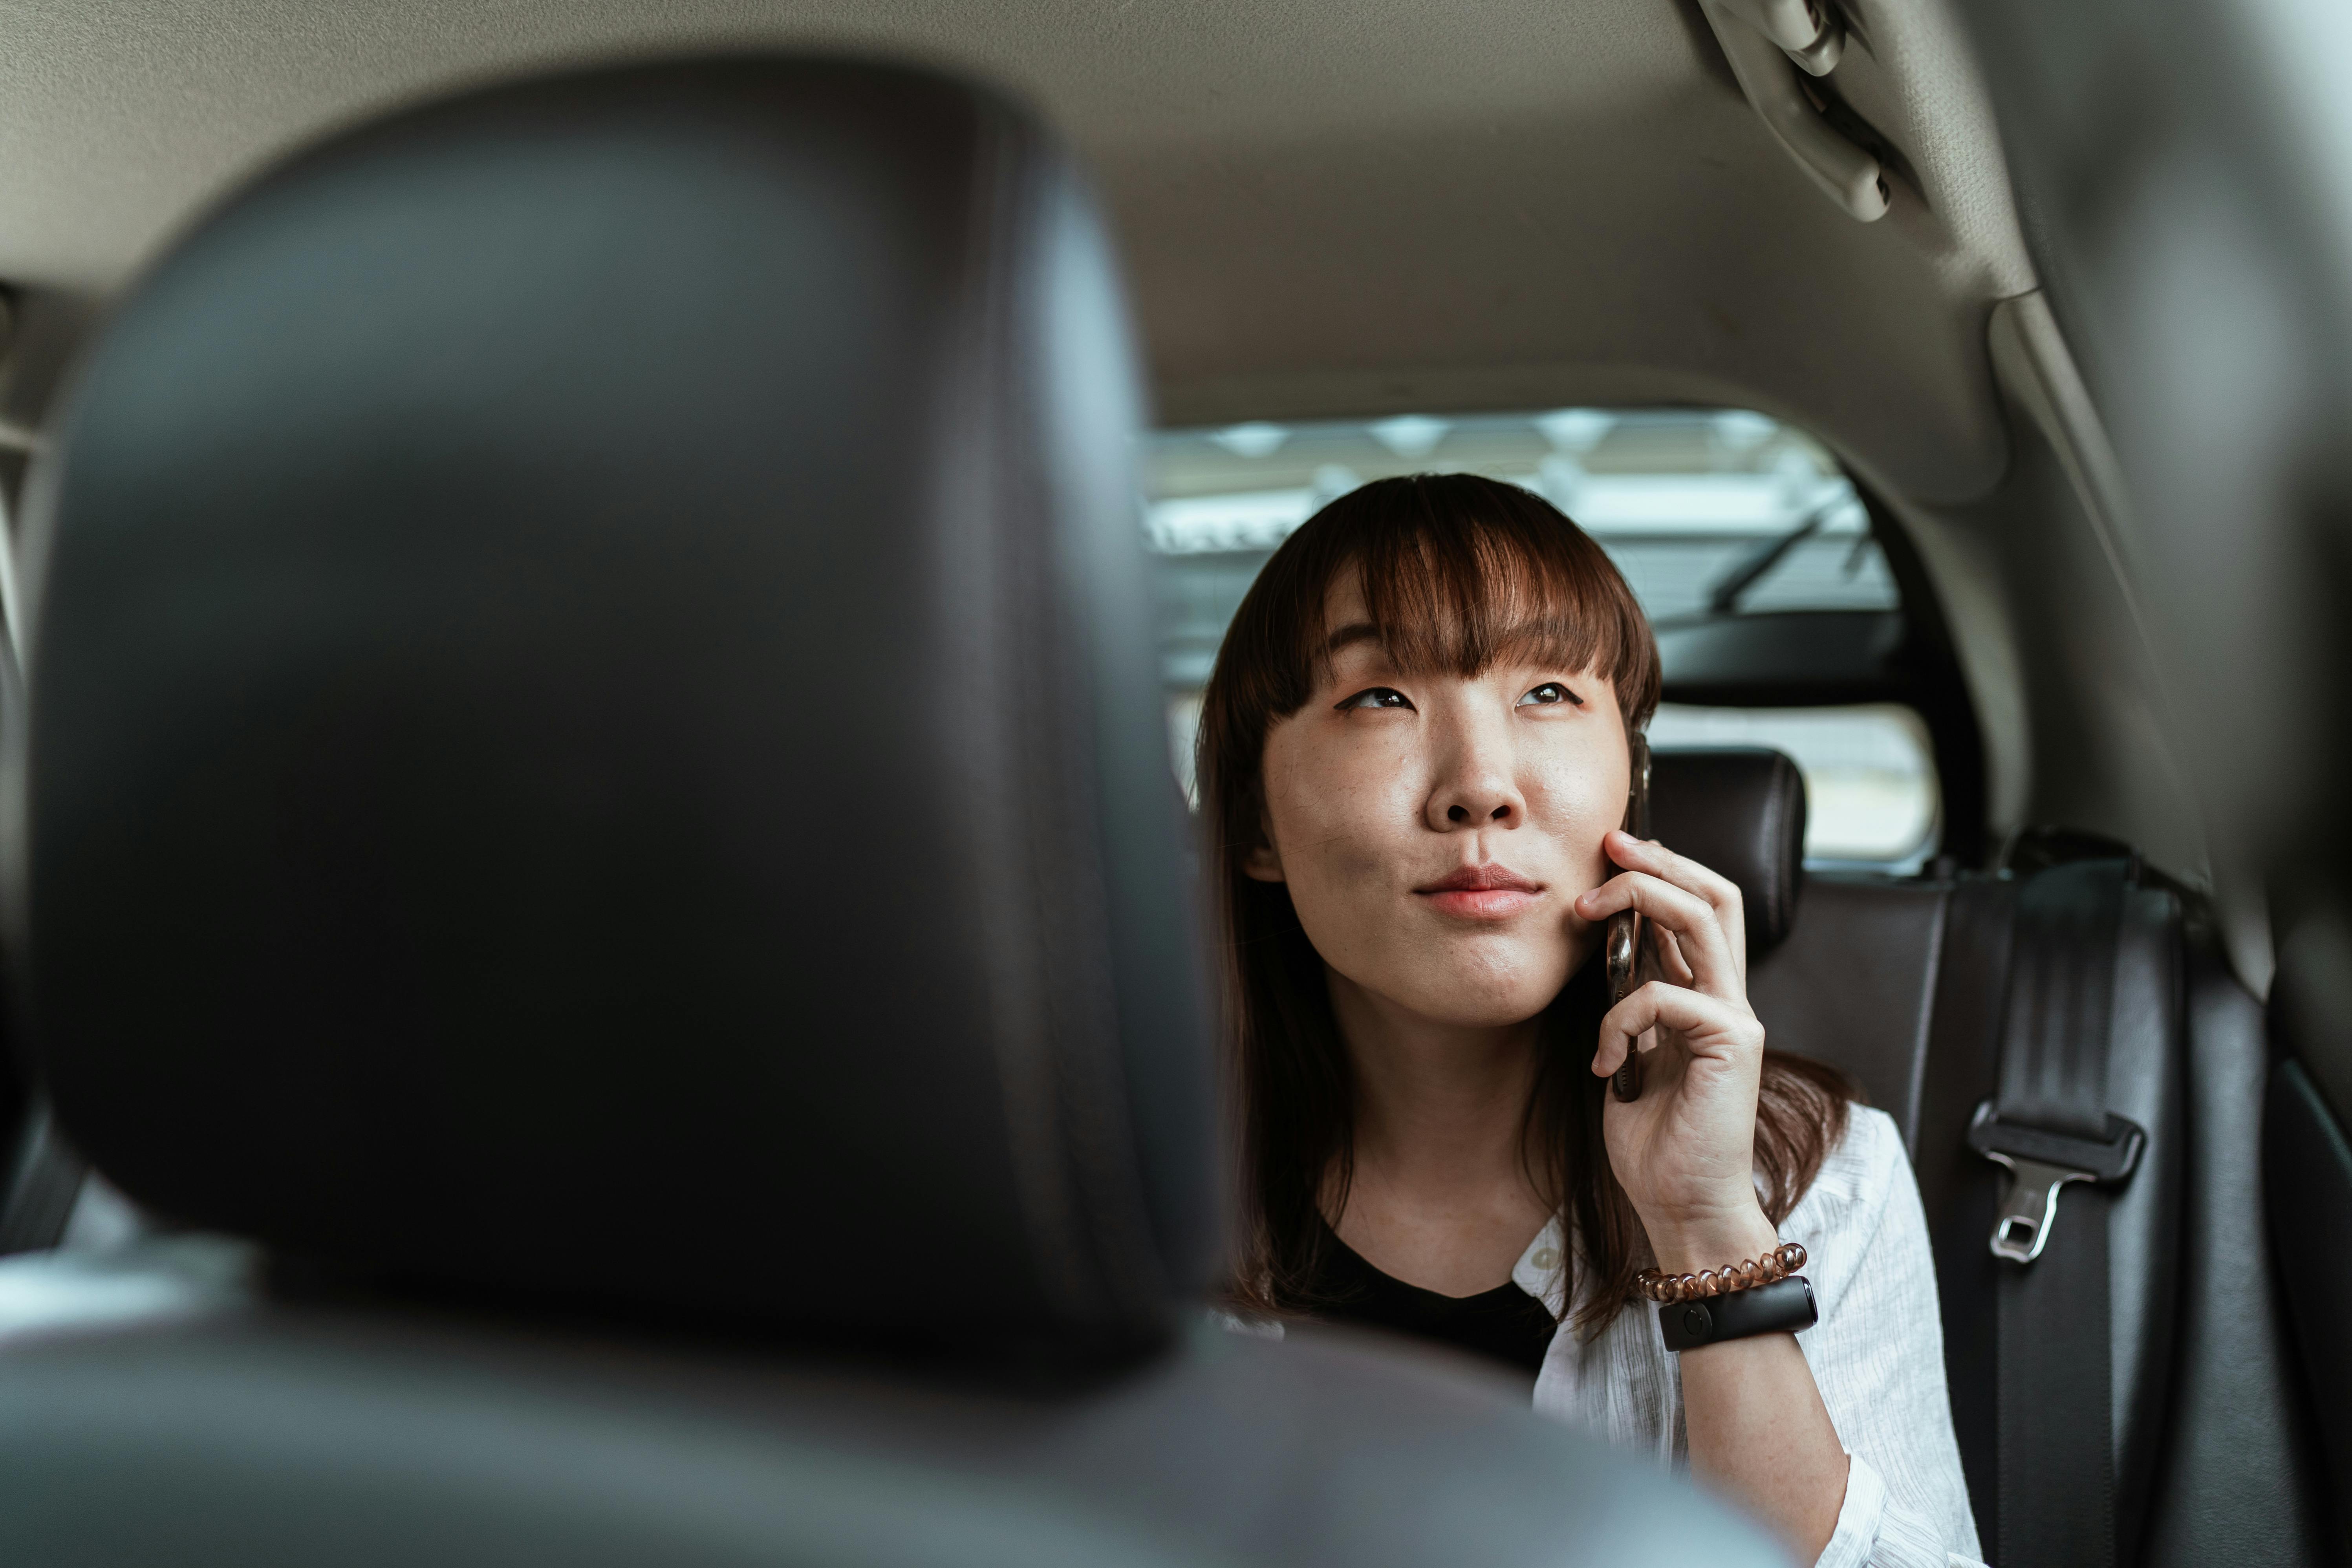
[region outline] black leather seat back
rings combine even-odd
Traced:
[[[478,94],[334,142],[236,199],[146,282],[88,372],[47,481],[26,825],[35,1039],[62,1115],[104,1172],[165,1215],[235,1233],[0,1262],[0,1560],[32,1563],[1321,1564],[1398,1568],[1479,1560],[1537,1568],[1690,1558],[1734,1568],[1776,1560],[1760,1538],[1657,1470],[1531,1412],[1524,1387],[1372,1344],[1272,1343],[1213,1329],[1196,1310],[1210,1248],[1208,1082],[1127,464],[1133,389],[1101,243],[1063,160],[1026,120],[982,90],[877,66],[752,59],[593,74]]]
[[[2302,1449],[2334,1516],[2328,1523],[2339,1542],[2352,1534],[2352,1338],[2347,1337],[2336,1307],[2352,1285],[2352,1145],[2329,1089],[2341,1093],[2342,1079],[2329,1068],[2343,1058],[2342,1044],[2352,1010],[2352,949],[2342,917],[2322,905],[2284,934],[2269,1001],[2269,1033],[2281,1053],[2267,1085],[2262,1138],[2267,1230],[2278,1264],[2294,1284],[2284,1299],[2298,1355],[2298,1380],[2310,1417]]]
[[[351,1272],[636,1304],[888,1339],[1030,1336],[1065,1355],[1151,1342],[1209,1265],[1208,1074],[1126,457],[1138,405],[1125,326],[1099,229],[1066,158],[1034,125],[988,94],[907,69],[745,59],[633,68],[478,92],[332,140],[236,196],[137,289],[81,377],[30,521],[34,730],[15,920],[38,935],[27,973],[36,1058],[66,1126],[99,1168],[150,1209]]]
[[[1836,1066],[1864,1091],[1870,1102],[1894,1118],[1909,1148],[1919,1148],[1919,1121],[1927,1076],[1939,952],[1949,916],[1951,883],[1832,873],[1805,878],[1801,921],[1779,950],[1750,965],[1750,999],[1774,1046]]]

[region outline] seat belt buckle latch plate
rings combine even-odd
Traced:
[[[2023,1267],[2042,1256],[2055,1219],[2059,1189],[2072,1181],[2119,1185],[2134,1172],[2146,1142],[2145,1130],[2124,1118],[2105,1116],[2105,1139],[2091,1139],[2000,1120],[1990,1099],[1977,1106],[1967,1135],[1971,1148],[2010,1173],[1990,1242],[1994,1257]]]

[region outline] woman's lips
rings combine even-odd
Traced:
[[[1492,921],[1510,918],[1534,904],[1543,887],[1501,865],[1490,864],[1460,868],[1440,880],[1415,889],[1416,896],[1425,899],[1441,913],[1460,918]]]

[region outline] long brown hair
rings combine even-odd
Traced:
[[[1358,573],[1369,620],[1401,668],[1474,677],[1514,646],[1610,680],[1631,733],[1647,724],[1660,697],[1661,669],[1648,623],[1613,562],[1563,514],[1528,489],[1468,475],[1419,475],[1372,482],[1325,506],[1276,551],[1237,610],[1203,697],[1197,771],[1215,858],[1225,964],[1230,1065],[1238,1107],[1241,1219],[1232,1290],[1239,1305],[1273,1314],[1308,1310],[1327,1233],[1318,1205],[1335,1178],[1341,1204],[1353,1173],[1352,1068],[1330,1006],[1324,963],[1302,929],[1285,885],[1251,879],[1243,868],[1264,834],[1263,753],[1271,725],[1305,705],[1319,675],[1327,593],[1343,573]],[[1597,958],[1572,978],[1543,1016],[1541,1058],[1525,1116],[1522,1148],[1531,1182],[1570,1225],[1575,1266],[1598,1283],[1578,1321],[1587,1334],[1607,1325],[1629,1298],[1648,1248],[1638,1218],[1610,1167],[1601,1132],[1606,1085],[1589,1070],[1607,999]],[[1758,1111],[1756,1157],[1770,1219],[1785,1220],[1844,1128],[1850,1086],[1828,1067],[1767,1050]]]

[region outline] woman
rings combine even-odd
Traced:
[[[1418,476],[1368,485],[1325,508],[1277,551],[1235,615],[1204,698],[1199,775],[1219,844],[1244,1167],[1237,1299],[1254,1312],[1372,1321],[1486,1352],[1535,1373],[1535,1407],[1690,1466],[1761,1514],[1808,1562],[1932,1568],[1978,1553],[1945,1393],[1932,1269],[1917,1191],[1891,1121],[1855,1105],[1829,1069],[1769,1052],[1745,995],[1745,936],[1738,889],[1666,847],[1622,834],[1631,743],[1659,700],[1655,645],[1630,590],[1598,545],[1531,492],[1468,476]],[[1801,1244],[1821,1321],[1803,1334],[1761,1331],[1673,1354],[1635,1285],[1645,1268],[1680,1276],[1740,1262],[1754,1285],[1795,1259]],[[1608,916],[1630,908],[1648,918],[1650,980],[1609,1007],[1596,952]],[[1644,1087],[1630,1102],[1609,1093],[1609,1077],[1638,1049]]]

